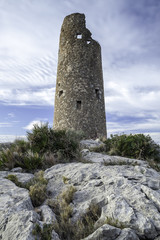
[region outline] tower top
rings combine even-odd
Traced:
[[[80,13],[74,13],[65,17],[62,25],[61,30],[60,43],[69,43],[73,44],[76,37],[77,36],[81,37],[82,42],[85,41],[93,39],[91,37],[92,34],[91,33],[86,27],[85,15]]]

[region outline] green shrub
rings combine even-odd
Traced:
[[[8,148],[2,148],[2,151],[0,151],[0,169],[19,167],[19,166],[29,171],[31,171],[40,168],[45,169],[57,163],[63,162],[67,162],[78,159],[77,160],[81,157],[79,143],[83,136],[82,133],[69,130],[54,130],[46,124],[41,124],[41,126],[35,125],[32,131],[27,133],[28,141],[21,140],[17,140],[13,143],[8,145]]]
[[[40,240],[50,240],[52,239],[52,235],[50,234],[52,234],[53,226],[50,224],[44,224],[42,229],[38,224],[36,224],[33,229],[32,232],[32,234]]]
[[[36,184],[32,186],[30,186],[29,193],[29,195],[31,199],[32,203],[34,207],[40,206],[44,201],[45,200],[47,195],[46,192],[46,185],[37,183],[38,184]]]
[[[79,152],[79,142],[82,137],[81,133],[69,130],[54,130],[48,126],[48,122],[47,124],[41,124],[41,126],[35,125],[32,131],[27,133],[27,137],[29,142],[30,142],[32,149],[34,152],[38,152],[42,154],[49,153],[55,153],[59,159],[59,160],[66,159],[70,159],[70,160],[75,158],[78,157]]]
[[[64,191],[62,192],[61,197],[67,204],[70,204],[72,202],[74,193],[77,191],[75,187],[71,186],[69,187]]]
[[[154,142],[150,136],[149,135],[139,134],[131,135],[133,134],[128,135],[125,134],[121,135],[111,135],[111,138],[104,141],[104,142],[106,146],[106,152],[111,155],[115,155],[132,158],[146,160],[151,159],[156,161],[160,161],[160,146]]]
[[[43,230],[41,234],[41,240],[52,240],[52,234],[51,236],[53,228],[52,224],[44,224],[43,226]]]
[[[32,130],[32,132],[27,132],[27,138],[31,145],[34,152],[44,153],[48,150],[49,140],[51,132],[51,128],[49,128],[48,123],[44,124],[41,123],[41,125],[35,124]]]
[[[19,166],[23,168],[28,170],[29,171],[37,169],[42,167],[43,158],[39,153],[35,152],[32,152],[30,149],[23,154],[18,156],[17,160],[16,161],[16,166]]]
[[[1,151],[7,148],[11,148],[10,147],[12,143],[8,142],[6,143],[0,143],[0,151]]]
[[[43,177],[43,171],[40,171],[34,175],[36,176],[28,182],[25,186],[28,190],[29,188],[29,193],[33,206],[37,207],[38,206],[39,206],[44,202],[47,197],[47,185],[48,181]]]
[[[16,186],[21,187],[22,187],[22,185],[18,180],[17,176],[13,175],[14,174],[10,174],[5,178],[13,182],[13,184],[14,182]]]
[[[32,186],[36,184],[45,185],[47,185],[48,181],[48,180],[44,178],[44,173],[41,169],[41,171],[37,172],[34,174],[34,178],[33,178],[28,182],[25,184],[25,189],[26,187],[29,191],[30,186]]]
[[[34,229],[33,227],[32,233],[33,235],[39,237],[41,234],[42,230],[40,226],[38,225],[40,224],[35,224]]]
[[[38,153],[34,153],[31,148],[31,146],[29,142],[22,140],[15,140],[10,146],[10,148],[3,149],[0,153],[1,170],[2,169],[7,168],[11,169],[15,167],[21,167],[30,171],[38,168],[42,166],[42,158]]]
[[[10,169],[14,168],[15,164],[15,156],[13,151],[11,150],[13,149],[6,148],[8,149],[3,149],[0,153],[0,165],[1,169],[9,168]]]
[[[102,145],[90,148],[90,151],[99,153],[106,152],[106,146],[104,144]]]

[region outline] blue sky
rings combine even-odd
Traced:
[[[86,23],[87,27],[92,33],[92,37],[100,43],[102,50],[103,70],[107,123],[108,133],[150,133],[155,140],[160,143],[160,103],[160,33],[160,0],[154,0],[55,0],[0,0],[0,112],[0,141],[7,141],[19,136],[25,135],[26,131],[31,129],[34,123],[43,122],[49,122],[52,126],[54,110],[54,97],[56,78],[59,37],[61,25],[65,16],[72,13],[77,12],[86,14]]]

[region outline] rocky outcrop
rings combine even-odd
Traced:
[[[7,240],[11,240],[23,239],[30,240],[34,239],[33,234],[32,236],[33,223],[37,221],[39,216],[36,214],[33,208],[28,192],[28,190],[21,188],[17,187],[15,184],[10,181],[6,179],[1,179],[0,182],[0,239]]]
[[[85,240],[95,240],[99,239],[104,240],[127,240],[150,239],[156,240],[160,239],[160,174],[151,168],[143,161],[137,161],[138,165],[133,162],[136,160],[127,159],[125,161],[118,157],[111,158],[105,166],[103,158],[107,158],[104,154],[90,153],[89,151],[85,153],[86,159],[90,158],[91,163],[77,163],[58,164],[46,170],[44,176],[48,181],[47,189],[50,200],[55,200],[59,194],[70,186],[73,186],[77,189],[73,196],[73,199],[70,205],[73,210],[71,220],[73,224],[85,214],[89,206],[93,203],[98,205],[101,210],[98,220],[94,223],[95,230],[83,239]],[[23,183],[34,177],[32,174],[22,173],[14,171],[4,171],[0,173],[0,239],[7,240],[31,240],[36,238],[32,233],[36,223],[42,226],[45,224],[50,224],[57,221],[55,213],[47,204],[47,200],[38,208],[34,208],[31,202],[28,190],[23,188],[18,187],[12,182],[5,178],[8,174],[12,174],[16,175],[19,181]],[[54,230],[52,232],[52,240],[56,239],[60,239]],[[113,163],[113,160],[115,165],[108,165]],[[118,161],[122,162],[118,166]]]
[[[104,166],[103,164],[95,163],[91,164],[75,163],[69,164],[59,164],[45,171],[45,176],[49,181],[48,186],[48,190],[53,198],[56,198],[66,187],[62,180],[64,175],[68,180],[68,185],[72,185],[76,187],[77,191],[75,192],[72,206],[74,210],[73,220],[75,221],[84,214],[91,202],[98,203],[102,210],[101,215],[96,224],[102,225],[105,222],[113,226],[117,225],[117,228],[121,230],[120,228],[129,229],[130,235],[136,235],[135,239],[155,239],[160,233],[160,214],[159,210],[160,206],[159,202],[160,196],[160,175],[155,170],[139,166],[122,165],[108,166]],[[101,236],[103,228],[100,228],[95,234],[95,240],[99,231]],[[150,183],[156,181],[159,188],[155,190],[155,185]],[[124,234],[124,230],[118,232],[123,236]],[[121,238],[118,239],[131,239],[131,237]],[[99,239],[108,239],[104,237]],[[114,240],[119,238],[110,238]],[[109,230],[104,230],[105,232]]]

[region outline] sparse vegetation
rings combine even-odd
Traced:
[[[65,184],[67,184],[70,179],[64,176],[62,176],[63,182]]]
[[[154,142],[150,136],[148,134],[147,136],[143,134],[137,134],[133,135],[133,134],[128,135],[125,134],[121,135],[111,135],[111,138],[108,139],[104,141],[105,146],[107,154],[111,155],[115,155],[124,157],[135,158],[133,159],[149,160],[160,161],[160,146]]]
[[[33,171],[37,169],[45,169],[54,165],[54,164],[67,162],[77,160],[81,157],[79,143],[83,136],[82,133],[69,130],[54,130],[46,124],[41,124],[41,126],[35,125],[32,131],[27,133],[27,141],[23,140],[16,140],[13,144],[8,144],[4,147],[1,147],[0,156],[0,169],[11,169],[15,167],[19,167],[19,166],[28,171]]]
[[[148,160],[148,162],[149,166],[159,172],[160,172],[160,161],[159,163],[151,160]]]
[[[13,182],[13,184],[14,182],[16,186],[21,187],[22,187],[22,185],[18,180],[17,176],[13,175],[14,174],[10,174],[5,178]]]
[[[71,186],[69,186],[66,190],[62,192],[61,197],[66,203],[66,204],[70,204],[72,202],[74,193],[77,191],[75,187]]]
[[[51,234],[52,234],[53,227],[52,224],[44,224],[42,229],[39,225],[40,224],[36,224],[33,229],[32,232],[32,233],[35,237],[36,239],[43,240],[51,240],[52,238]]]
[[[86,211],[86,213],[81,216],[76,222],[73,222],[72,219],[73,210],[70,204],[73,200],[73,196],[76,190],[75,188],[71,186],[66,190],[59,195],[56,201],[50,200],[48,200],[48,204],[53,210],[56,215],[57,221],[58,222],[53,224],[53,228],[58,234],[60,238],[60,239],[67,240],[79,240],[87,236],[93,232],[95,230],[94,227],[95,222],[97,221],[101,213],[101,210],[98,204],[94,204],[92,203]]]
[[[39,206],[44,202],[47,197],[47,189],[46,187],[48,182],[43,176],[43,171],[39,171],[41,172],[36,173],[34,178],[28,183],[24,186],[28,189],[29,189],[29,193],[33,206],[37,207],[38,206]]]
[[[29,171],[39,168],[42,166],[42,158],[38,153],[34,153],[32,150],[30,143],[23,140],[16,140],[15,142],[11,144],[9,148],[3,149],[0,153],[1,168],[3,169],[8,168],[6,169],[11,169],[15,167],[21,167],[28,170]]]
[[[68,160],[69,159],[71,160],[77,157],[77,155],[79,152],[79,142],[82,137],[83,137],[82,133],[69,130],[54,130],[47,125],[49,124],[42,124],[41,126],[35,125],[32,131],[33,132],[28,132],[27,135],[28,140],[30,143],[34,152],[38,152],[42,154],[47,153],[45,152],[51,153],[55,153],[59,160],[62,159]]]
[[[95,224],[96,222],[99,218],[101,214],[101,209],[98,204],[94,203],[91,203],[87,210],[86,209],[86,213],[77,221],[76,226],[77,231],[75,235],[76,235],[77,239],[81,239],[86,237],[92,233],[98,228],[96,227],[95,229]]]
[[[43,175],[44,175],[43,171],[38,171],[40,172],[35,173],[35,177],[28,182],[24,184],[20,183],[15,175],[11,174],[5,178],[13,182],[19,187],[25,188],[29,190],[29,195],[31,199],[32,203],[34,207],[40,206],[45,200],[47,197],[47,185],[48,181],[45,179]],[[70,195],[67,197],[71,197]]]
[[[125,224],[121,222],[117,219],[111,218],[112,217],[107,217],[104,223],[104,224],[108,224],[115,227],[122,229],[127,228],[126,224]]]
[[[106,152],[106,148],[105,144],[102,144],[102,145],[90,148],[91,153],[92,152],[103,153],[104,152],[105,153]]]
[[[137,161],[133,162],[130,162],[122,160],[116,160],[114,161],[109,161],[111,162],[104,161],[104,165],[107,166],[121,165],[119,166],[123,165],[127,165],[134,166],[140,165]]]

